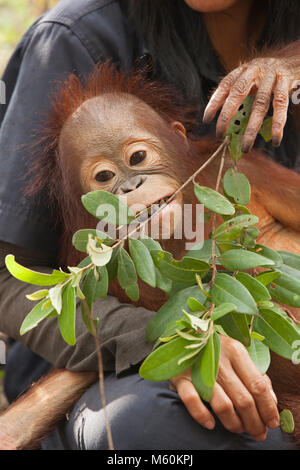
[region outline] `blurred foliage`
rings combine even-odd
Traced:
[[[46,11],[57,3],[58,0],[0,0],[0,75],[15,47],[25,32],[36,19]]]

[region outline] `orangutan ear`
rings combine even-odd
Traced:
[[[178,121],[173,121],[171,124],[172,126],[178,134],[179,133],[185,140],[187,139],[186,134],[186,130],[182,123]]]

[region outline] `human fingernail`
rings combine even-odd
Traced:
[[[277,405],[278,401],[277,398],[273,390],[271,388],[270,392],[276,403]]]
[[[256,441],[261,442],[259,441],[264,441],[266,438],[266,433],[264,433],[260,435],[254,437]]]
[[[205,427],[210,430],[212,430],[214,428],[215,424],[216,423],[212,420],[209,420],[204,423],[204,427]]]
[[[279,421],[275,418],[276,419],[272,419],[268,424],[268,427],[272,429],[273,429],[279,426]]]

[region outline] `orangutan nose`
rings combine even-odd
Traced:
[[[144,182],[146,179],[146,177],[141,175],[137,175],[132,177],[123,183],[121,184],[119,192],[125,194],[135,190],[141,186]]]

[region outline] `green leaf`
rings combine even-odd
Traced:
[[[211,261],[212,253],[212,240],[208,239],[210,240],[204,240],[204,242],[202,242],[193,246],[193,248],[188,251],[187,252],[185,256],[188,257],[201,260],[207,262]],[[215,246],[215,252],[216,256],[220,256],[220,253],[217,246]]]
[[[296,308],[300,308],[300,281],[296,280],[289,275],[285,274],[281,274],[281,276],[277,279],[273,280],[272,284],[268,287],[270,294],[272,298],[283,304],[291,306]]]
[[[286,410],[282,410],[280,414],[280,426],[283,432],[290,433],[292,433],[293,432],[295,427],[294,422],[293,416],[291,412],[289,410],[285,409]]]
[[[206,208],[210,210],[219,214],[229,215],[233,215],[235,212],[234,206],[230,202],[229,200],[211,188],[203,186],[199,186],[196,182],[194,185],[194,191],[197,198]]]
[[[263,138],[266,142],[268,142],[272,140],[272,125],[273,119],[274,118],[270,117],[266,119],[265,119],[260,129],[259,133]]]
[[[218,319],[218,324],[220,324],[228,336],[229,336],[239,341],[247,347],[249,346],[251,341],[248,323],[246,315],[242,315],[238,313],[232,312]]]
[[[69,284],[68,284],[63,292],[62,299],[62,308],[61,313],[58,318],[59,327],[61,334],[63,338],[68,344],[73,345],[76,343],[75,325],[76,323],[76,289]]]
[[[265,374],[267,371],[269,367],[271,359],[270,354],[269,348],[261,341],[257,339],[252,338],[250,346],[247,347],[248,352],[252,360],[258,369],[261,373],[261,374]]]
[[[279,355],[288,359],[291,359],[295,351],[292,346],[295,341],[300,340],[300,333],[292,322],[287,319],[275,309],[261,309],[259,316],[254,317],[253,329],[265,337],[264,342],[270,349]]]
[[[43,320],[48,317],[48,315],[52,313],[54,310],[53,306],[51,305],[46,308],[43,308],[46,302],[44,299],[43,301],[39,302],[29,313],[24,320],[21,326],[20,331],[20,335],[23,335],[29,331],[34,328]]]
[[[277,252],[281,257],[282,261],[285,266],[289,266],[291,268],[295,269],[295,271],[299,271],[298,276],[297,276],[300,280],[300,255],[296,255],[296,254],[284,251],[283,252],[282,250]]]
[[[279,252],[268,247],[257,243],[255,251],[259,254],[273,261],[277,268],[283,264],[283,260]]]
[[[82,252],[86,252],[86,250],[90,233],[94,238],[96,237],[102,240],[105,245],[107,245],[111,246],[115,241],[105,233],[95,229],[81,229],[83,230],[79,230],[73,235],[72,242],[72,243],[77,250]]]
[[[244,214],[246,215],[240,215],[236,217],[230,219],[226,221],[219,226],[217,228],[211,236],[218,241],[230,241],[235,239],[241,233],[243,228],[249,227],[257,224],[259,220],[256,216],[250,215]],[[229,236],[233,230],[235,236]]]
[[[187,354],[185,347],[191,343],[189,341],[180,337],[172,340],[153,351],[145,360],[142,364],[139,370],[140,376],[146,380],[155,381],[167,380],[177,375],[187,369],[194,362],[195,358],[194,356],[179,364],[180,359],[184,358]]]
[[[192,297],[190,297],[187,302],[187,304],[191,311],[195,312],[199,312],[207,310],[206,309],[198,300]]]
[[[253,100],[253,96],[248,95],[245,99],[242,104],[242,105],[238,111],[230,122],[226,135],[237,134],[235,133],[244,134],[245,131],[249,120],[252,108]]]
[[[118,247],[114,248],[113,251],[111,258],[109,262],[106,266],[108,274],[109,279],[109,283],[110,283],[117,277],[118,267],[118,255],[120,247],[119,245]]]
[[[250,184],[247,178],[244,174],[236,172],[233,168],[229,168],[226,172],[223,178],[223,189],[225,194],[233,199],[235,203],[243,205],[247,205],[250,201],[251,195],[251,191]]]
[[[151,253],[154,262],[156,266],[160,271],[163,275],[175,282],[179,283],[188,284],[196,284],[195,274],[202,274],[206,273],[210,269],[210,265],[201,260],[194,258],[186,257],[186,256],[179,261],[174,260],[173,256],[170,252],[154,250]]]
[[[62,305],[62,294],[63,286],[61,285],[57,285],[49,290],[49,298],[51,302],[53,307],[57,312],[59,314],[61,313]]]
[[[274,261],[256,253],[241,249],[227,251],[221,255],[218,259],[218,263],[225,267],[225,268],[233,271],[238,270],[246,270],[254,268],[260,266],[265,266],[274,265]]]
[[[258,314],[257,306],[255,301],[247,289],[238,280],[227,274],[223,273],[216,274],[215,282],[210,291],[213,303],[217,306],[226,302],[236,305],[238,313],[241,313],[253,315],[254,314]]]
[[[129,251],[137,272],[140,278],[146,283],[152,287],[156,287],[156,279],[155,266],[153,260],[149,251],[145,245],[139,239],[129,238]]]
[[[187,313],[189,312],[184,311],[185,317],[189,325],[196,331],[200,330],[199,329],[203,331],[207,331],[209,324],[209,319],[205,320],[202,319],[197,317],[197,316]]]
[[[102,220],[109,224],[118,225],[116,226],[130,224],[135,218],[135,215],[133,213],[123,201],[113,194],[106,191],[101,191],[99,190],[90,192],[82,196],[82,202],[86,210],[100,220]]]
[[[227,302],[221,304],[217,307],[215,307],[212,313],[212,320],[215,321],[229,313],[237,310],[237,308],[235,304]]]
[[[214,332],[209,338],[207,343],[201,351],[197,360],[193,365],[192,370],[192,381],[195,387],[202,399],[209,402],[212,396],[214,386],[218,372],[219,361],[220,351],[220,342],[218,334]]]
[[[97,239],[94,239],[90,233],[88,240],[87,247],[86,245],[86,250],[90,257],[92,262],[97,266],[103,266],[109,263],[113,253],[113,248],[103,244],[104,243],[98,243]]]
[[[69,277],[69,274],[57,270],[53,270],[52,274],[48,274],[36,272],[22,266],[16,262],[14,255],[7,255],[5,259],[5,263],[8,270],[15,278],[21,281],[31,284],[39,286],[49,286],[57,284],[65,280]]]
[[[137,281],[137,275],[136,271],[135,266],[131,258],[127,252],[124,248],[120,248],[118,255],[118,280],[120,285],[125,291],[129,298],[134,301],[138,300],[139,296],[139,291]]]
[[[233,160],[236,162],[242,158],[243,154],[242,149],[242,145],[243,135],[237,134],[233,134],[231,135],[230,144],[230,154]]]
[[[249,291],[256,302],[264,301],[269,299],[270,301],[271,297],[268,290],[258,279],[253,277],[247,273],[239,273],[236,275],[236,279],[244,285]]]
[[[152,250],[162,250],[160,243],[150,237],[147,236],[143,234],[143,235],[140,236],[139,239],[151,253]]]
[[[271,283],[281,275],[281,273],[273,271],[267,271],[269,272],[264,272],[258,275],[256,278],[259,282],[265,286],[266,286]]]
[[[44,290],[39,290],[31,294],[25,296],[29,300],[35,301],[40,300],[47,296],[49,291],[46,289],[42,289]]]
[[[107,271],[106,266],[96,268],[99,276],[98,281],[95,277],[93,268],[89,270],[84,282],[82,289],[82,291],[89,306],[91,308],[93,303],[100,298],[104,298],[107,296],[108,288],[108,275]]]
[[[177,320],[182,317],[183,309],[188,310],[187,300],[191,297],[193,297],[198,300],[202,303],[207,299],[198,286],[192,286],[182,290],[177,293],[172,297],[160,308],[156,314],[150,321],[147,325],[146,330],[147,339],[149,342],[153,342],[165,332],[171,322],[175,322]]]

